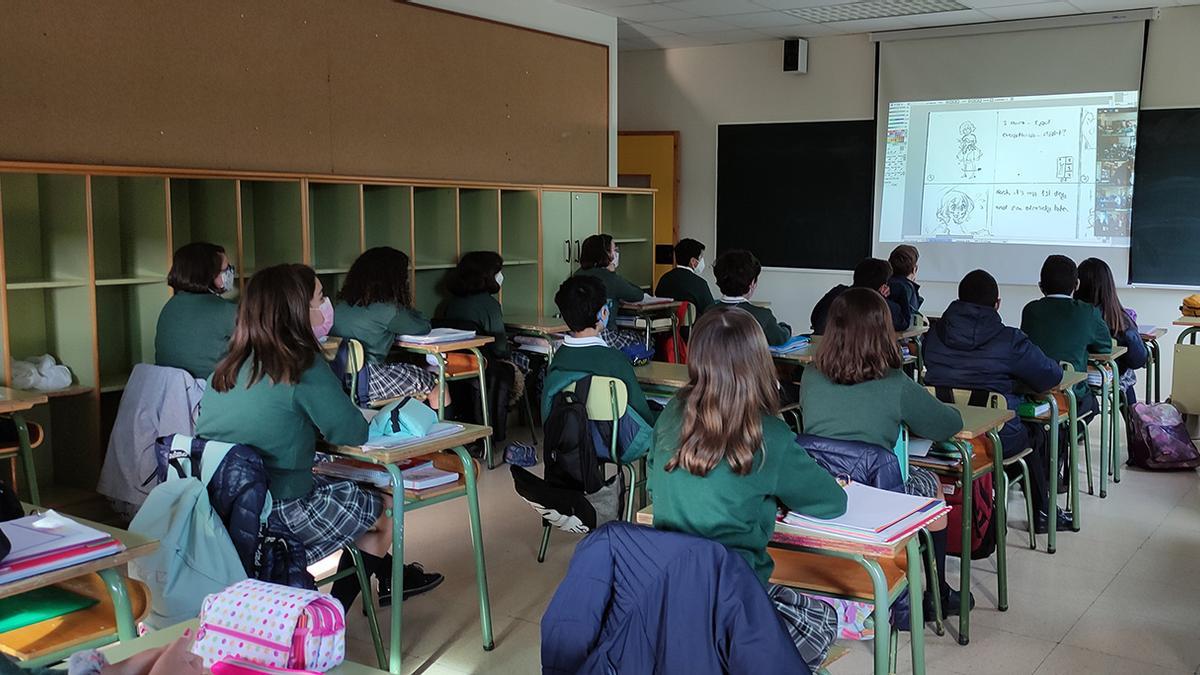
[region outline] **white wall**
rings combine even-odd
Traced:
[[[621,52],[619,66],[619,127],[623,130],[678,130],[680,134],[680,237],[694,237],[712,246],[715,241],[715,125],[730,122],[809,121],[873,118],[875,49],[864,35],[817,37],[809,42],[809,74],[796,76],[781,73],[781,41],[657,51]],[[1200,107],[1200,39],[1200,6],[1163,9],[1161,19],[1151,23],[1142,103],[1144,107]],[[850,273],[769,269],[761,276],[757,298],[770,301],[777,316],[799,330],[808,330],[810,310],[823,293],[837,283],[849,283]],[[1134,288],[1121,290],[1123,303],[1138,311],[1141,323],[1169,324],[1177,316],[1181,297],[1192,291]],[[1002,285],[1002,315],[1007,323],[1019,323],[1021,306],[1039,295],[1034,279],[1027,285]],[[931,282],[922,286],[926,313],[939,314],[956,296],[956,284]],[[1179,332],[1173,329],[1163,341],[1163,395],[1170,391],[1171,343]]]
[[[618,56],[617,47],[617,21],[613,17],[549,0],[412,0],[416,3],[468,15],[605,45],[609,48],[609,148],[608,152],[609,184],[615,186],[617,177],[617,102],[618,98],[617,79]]]

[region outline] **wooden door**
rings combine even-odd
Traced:
[[[660,276],[673,267],[673,246],[679,236],[677,219],[679,186],[679,166],[678,159],[679,131],[620,131],[618,138],[618,184],[622,187],[652,187],[658,190],[654,203],[654,233],[653,237],[655,252],[654,281],[655,287]],[[704,242],[710,251],[714,251],[714,242]]]

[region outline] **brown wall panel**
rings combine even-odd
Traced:
[[[1,159],[534,182],[605,184],[607,179],[607,47],[387,0],[58,0],[51,2],[7,0],[0,23],[0,151]]]

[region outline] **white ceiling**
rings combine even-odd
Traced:
[[[803,37],[952,25],[1165,6],[1200,4],[1199,0],[980,0],[557,0],[562,3],[584,8],[618,18],[619,49],[624,50],[659,49],[750,42],[774,38]],[[881,18],[837,19],[849,13],[853,16],[899,14]],[[933,8],[957,7],[962,8],[930,12]]]

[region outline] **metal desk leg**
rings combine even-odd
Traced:
[[[445,420],[446,396],[446,359],[443,353],[437,352],[432,352],[437,362],[438,374],[439,405],[437,412],[439,421]],[[402,482],[397,484],[402,486]]]
[[[1158,403],[1162,401],[1160,389],[1161,383],[1161,351],[1159,343],[1156,339],[1153,343],[1154,367],[1154,398],[1149,401],[1152,403]]]
[[[404,552],[403,540],[404,534],[404,496],[403,479],[400,468],[392,463],[385,466],[392,480],[393,494],[391,513],[392,527],[392,552],[391,587],[393,591],[389,639],[389,652],[388,671],[394,675],[399,675],[402,671],[401,659],[402,653],[402,620]]]
[[[890,606],[887,580],[882,570],[876,561],[860,556],[853,556],[867,572],[871,579],[873,590],[873,619],[875,631],[874,660],[874,675],[888,675],[890,656],[889,640],[891,636],[890,616]],[[915,609],[920,600],[910,595],[910,604]],[[913,635],[919,630],[914,622],[912,627]],[[910,571],[912,564],[911,549],[909,553],[910,558],[909,565]],[[917,618],[917,614],[913,614],[913,619]]]
[[[19,455],[28,484],[29,494],[29,502],[40,507],[40,500],[35,462],[27,425],[22,412],[12,412],[11,418],[16,428],[19,444]]]
[[[997,607],[999,611],[1008,611],[1006,537],[1007,535],[1007,491],[1002,489],[1002,482],[1005,478],[1003,463],[1003,448],[997,430],[992,430],[986,435],[992,444],[993,462],[993,484],[994,516],[997,520],[996,536],[997,566]]]
[[[1119,367],[1115,360],[1109,363],[1112,378],[1111,387],[1111,399],[1110,410],[1111,414],[1110,433],[1110,445],[1111,451],[1110,466],[1114,483],[1119,483],[1121,479],[1120,471],[1121,459],[1121,436],[1120,431],[1122,418],[1120,405],[1122,389],[1120,382]]]
[[[681,339],[681,333],[680,331],[677,312],[672,312],[671,317],[672,340],[673,348],[674,363],[680,363],[681,359],[680,345]]]
[[[472,546],[473,550],[479,599],[481,630],[484,651],[491,651],[494,647],[486,567],[484,553],[484,543],[481,530],[481,523],[474,465],[468,452],[460,445],[452,450],[459,457],[465,477]]]
[[[1049,511],[1047,549],[1049,554],[1054,554],[1056,550],[1057,518],[1057,495],[1060,413],[1056,396],[1051,395],[1048,400],[1050,407],[1049,456],[1048,460],[1050,480],[1048,488],[1047,503]],[[1073,438],[1076,432],[1074,428],[1074,421],[1073,417],[1068,419],[1071,426],[1068,430],[1069,435]],[[1069,388],[1066,393],[1069,397],[1074,396]]]
[[[118,638],[122,641],[131,640],[137,637],[137,633],[125,579],[116,569],[108,568],[98,572],[108,591],[113,602]]]
[[[1100,460],[1099,464],[1100,478],[1100,497],[1106,499],[1109,473],[1109,466],[1108,459],[1110,455],[1110,449],[1111,435],[1108,427],[1110,422],[1108,386],[1103,380],[1107,373],[1105,368],[1100,367],[1102,379],[1100,390]]]
[[[1072,514],[1072,530],[1078,532],[1081,526],[1080,503],[1080,492],[1078,476],[1078,462],[1079,446],[1077,429],[1078,425],[1078,417],[1077,400],[1073,389],[1067,389],[1066,394],[1068,404],[1069,446],[1069,453],[1068,460],[1072,468],[1069,484],[1070,493],[1069,497]],[[1057,487],[1055,484],[1054,503],[1057,509]],[[1052,528],[1057,526],[1057,514],[1054,514]],[[1089,484],[1091,479],[1089,471]]]
[[[479,384],[482,415],[482,424],[490,427],[487,384],[485,378],[484,357],[478,348],[473,347],[469,350],[476,359]],[[491,435],[484,437],[486,465],[489,470],[495,468],[494,455],[494,446]]]
[[[906,544],[907,558],[907,576],[910,599],[912,672],[916,675],[924,675],[925,669],[924,622],[923,607],[923,574],[918,536],[912,536]],[[880,629],[876,627],[877,635]]]
[[[966,646],[969,642],[970,613],[971,543],[971,525],[973,521],[973,487],[972,448],[969,442],[956,440],[955,444],[962,456],[962,471],[961,482],[963,491],[962,500],[960,567],[960,611],[958,643]]]

